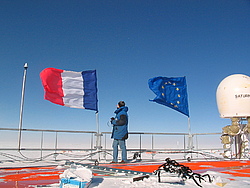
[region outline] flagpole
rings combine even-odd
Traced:
[[[193,144],[191,131],[190,118],[189,116],[188,118],[188,149],[191,150],[193,149]]]
[[[190,117],[188,117],[188,133],[191,134],[191,130],[190,121]]]
[[[22,124],[23,114],[24,98],[25,89],[26,81],[26,77],[28,65],[28,63],[25,63],[24,66],[24,72],[23,76],[22,91],[21,99],[20,110],[19,126],[18,144],[18,149],[20,152],[21,142],[21,136]]]
[[[99,118],[99,115],[97,111],[96,113],[96,124],[97,128],[96,139],[96,148],[98,152],[99,150],[100,151],[102,147],[101,144],[101,138],[102,134],[100,134]],[[100,152],[99,152],[98,157],[98,161],[100,161]]]

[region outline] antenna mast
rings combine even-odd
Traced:
[[[18,149],[20,152],[21,146],[21,138],[22,124],[23,114],[24,98],[25,89],[26,81],[26,77],[28,65],[28,63],[25,63],[24,66],[23,82],[22,87],[22,93],[21,97],[20,112],[19,127],[18,143]]]

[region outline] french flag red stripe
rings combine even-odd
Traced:
[[[62,87],[63,87],[62,81],[61,74],[63,71],[63,70],[52,68],[46,68],[48,69],[44,69],[41,73],[40,76],[42,80],[42,85],[43,83],[45,93],[44,96],[46,100],[48,100],[53,103],[60,105],[64,105],[63,98],[64,96]]]

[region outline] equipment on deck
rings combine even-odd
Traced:
[[[208,177],[209,182],[212,183],[212,180],[209,174],[205,174],[203,175],[196,173],[195,173],[188,167],[180,164],[174,160],[169,159],[171,158],[166,158],[165,160],[166,162],[158,167],[158,169],[153,172],[155,173],[153,174],[158,175],[158,182],[161,182],[161,172],[165,172],[164,171],[171,174],[175,174],[179,176],[184,181],[188,179],[193,179],[197,186],[202,187],[200,184],[201,184],[201,180],[206,181],[204,177]],[[199,182],[197,181],[198,179],[199,181]]]

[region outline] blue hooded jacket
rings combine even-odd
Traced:
[[[116,114],[115,119],[110,122],[113,124],[113,128],[111,138],[113,138],[119,140],[124,140],[128,138],[128,116],[127,111],[128,113],[128,108],[127,106],[123,106],[119,108],[114,112]]]

